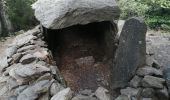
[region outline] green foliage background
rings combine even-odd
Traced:
[[[34,17],[33,11],[31,7],[31,4],[36,0],[6,0],[6,4],[8,8],[8,14],[11,21],[15,30],[17,31],[23,29],[27,29],[35,25],[37,22]]]
[[[119,5],[122,11],[121,18],[124,19],[125,19],[132,16],[139,16],[144,17],[146,22],[150,28],[155,29],[160,29],[170,31],[170,0],[118,0]]]
[[[155,29],[161,29],[170,31],[170,0],[117,0],[122,11],[121,17],[122,19],[126,19],[133,16],[137,16],[144,17],[146,22],[150,28]],[[31,4],[37,0],[6,0],[8,8],[8,11],[9,17],[13,25],[15,30],[26,29],[30,28],[30,27],[35,25],[37,22],[34,17],[33,12],[33,11],[31,8]]]

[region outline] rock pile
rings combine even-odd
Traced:
[[[154,59],[151,59],[152,57],[148,55],[147,56],[146,66],[142,67],[137,69],[136,75],[133,77],[129,83],[128,87],[124,88],[120,90],[121,95],[116,98],[116,100],[169,100],[169,95],[166,83],[166,81],[163,76],[163,72],[161,66],[160,67],[158,63],[156,63]],[[158,66],[155,66],[156,65]]]
[[[2,58],[1,57],[0,64],[1,71],[0,82],[0,100],[111,100],[111,95],[108,94],[108,90],[102,87],[99,87],[93,94],[92,90],[84,90],[77,92],[79,93],[75,93],[68,87],[66,88],[63,78],[60,73],[58,69],[54,64],[52,57],[49,50],[48,51],[47,45],[43,40],[43,36],[39,29],[39,25],[37,27],[24,33],[17,36],[14,40],[12,44],[7,48],[6,53],[6,57]]]
[[[34,99],[41,100],[48,100],[53,96],[60,91],[64,89],[64,83],[61,82],[59,78],[61,77],[57,72],[56,74],[57,66],[52,66],[52,62],[51,56],[48,49],[47,50],[47,45],[43,40],[43,36],[39,29],[39,25],[37,27],[24,33],[17,36],[11,45],[7,48],[6,53],[6,57],[2,58],[1,57],[0,64],[1,73],[0,82],[0,100],[36,100]]]

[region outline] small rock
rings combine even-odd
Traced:
[[[17,95],[18,95],[25,90],[28,86],[29,85],[21,85],[23,86],[18,86],[20,87],[16,88],[14,94]]]
[[[55,82],[51,85],[50,90],[50,95],[53,96],[65,88],[60,84],[57,82]]]
[[[38,98],[38,100],[50,100],[50,96],[48,92],[43,95],[39,97],[41,98]]]
[[[114,100],[131,100],[127,97],[129,96],[123,95],[121,95]]]
[[[162,88],[164,89],[160,89],[156,90],[156,95],[159,99],[160,100],[169,100],[169,96],[168,91],[166,87]]]
[[[141,95],[143,96],[141,97],[148,98],[152,98],[154,95],[155,94],[154,89],[150,88],[144,88]]]
[[[35,84],[34,85],[27,88],[21,93],[19,94],[17,100],[34,100],[38,98],[38,94],[39,95],[43,93],[46,93],[48,90],[51,84],[51,82],[47,80],[43,80],[45,81],[41,81]]]
[[[22,47],[24,45],[29,44],[30,41],[35,39],[38,38],[32,35],[27,34],[29,35],[24,34],[21,34],[17,36],[16,37],[13,42],[14,45],[17,45],[17,47]]]
[[[42,66],[38,64],[25,65],[21,65],[21,63],[19,66],[14,69],[11,69],[9,73],[9,75],[17,80],[17,82],[21,83],[21,84],[25,82],[29,82],[28,81],[33,79],[44,74],[45,73],[50,72],[50,69],[44,66]]]
[[[64,89],[52,97],[50,100],[70,100],[72,98],[73,94],[73,93],[70,88],[65,88],[67,89]]]
[[[26,54],[28,55],[23,56],[20,61],[22,64],[28,64],[36,60],[36,57],[30,54]]]
[[[148,55],[146,57],[146,65],[151,66],[152,66],[154,58],[152,56]]]
[[[45,74],[38,78],[36,81],[37,82],[44,80],[47,80],[51,81],[53,79],[50,73],[45,73]]]
[[[17,52],[19,53],[24,52],[28,50],[32,50],[35,49],[36,46],[34,45],[27,45],[29,46],[25,46],[19,49],[18,50]]]
[[[13,45],[9,47],[6,49],[6,56],[10,58],[11,57],[13,57],[11,56],[17,52],[17,46],[15,45]]]
[[[142,86],[148,88],[157,88],[162,89],[163,87],[163,83],[165,83],[165,80],[163,78],[159,78],[152,76],[148,76],[148,75],[144,77],[142,81]]]
[[[137,75],[142,76],[149,75],[153,75],[162,76],[163,75],[162,71],[151,67],[142,67],[144,68],[139,68],[137,71]]]
[[[38,51],[33,54],[34,56],[42,60],[46,60],[48,55],[48,52],[44,50],[40,51]]]
[[[5,96],[9,90],[10,89],[6,86],[4,86],[0,88],[0,97],[3,96]]]
[[[6,82],[9,84],[9,88],[10,90],[15,88],[20,85],[16,82],[16,80],[12,78],[8,78],[10,79]]]
[[[130,82],[130,86],[136,88],[140,86],[141,84],[141,82],[142,78],[138,76],[135,76]]]
[[[89,56],[89,57],[80,58],[75,60],[78,66],[90,66],[94,65],[95,59],[94,60],[93,56]]]
[[[92,90],[88,89],[86,89],[79,92],[79,93],[86,96],[90,96],[92,94]]]
[[[110,95],[108,90],[102,87],[99,87],[96,91],[95,93],[96,97],[100,100],[111,100],[111,95]]]
[[[159,61],[153,60],[152,68],[153,67],[158,69],[162,68],[161,67],[160,63],[157,62]]]
[[[9,76],[9,74],[10,70],[15,68],[21,65],[19,64],[14,64],[12,65],[7,68],[6,69],[3,74],[5,76]]]
[[[18,54],[15,54],[12,56],[14,63],[19,63],[19,61],[22,57],[22,54],[20,53],[16,53]]]
[[[137,96],[140,91],[140,89],[130,88],[132,87],[128,87],[124,89],[121,89],[121,91],[120,89],[121,95],[125,95],[129,97],[133,96]]]
[[[170,93],[170,68],[165,68],[163,71],[164,78],[165,78],[168,89],[169,95]]]
[[[155,99],[149,98],[143,98],[140,100],[153,100]]]
[[[0,70],[1,72],[5,70],[4,69],[8,67],[8,62],[7,57],[3,57],[1,58],[0,59]]]
[[[13,59],[12,58],[8,58],[8,62],[7,60],[8,64],[12,64],[11,63]]]
[[[88,96],[81,95],[77,95],[77,96],[71,99],[72,100],[99,100],[97,98]]]

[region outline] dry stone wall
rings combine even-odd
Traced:
[[[24,33],[17,36],[14,40],[12,44],[10,44],[6,51],[6,57],[0,58],[0,69],[1,73],[0,80],[0,100],[140,100],[169,100],[169,94],[168,90],[169,84],[169,72],[168,70],[163,73],[161,67],[150,55],[146,55],[146,61],[145,65],[137,69],[132,78],[124,88],[120,88],[120,93],[117,98],[114,98],[108,90],[104,88],[99,86],[99,87],[95,92],[87,89],[77,92],[79,93],[75,93],[68,87],[67,87],[60,72],[55,64],[55,63],[45,41],[43,41],[44,37],[38,26],[37,27]],[[165,80],[164,78],[165,75]]]

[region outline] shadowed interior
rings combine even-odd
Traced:
[[[48,44],[50,50],[52,51],[54,59],[65,80],[67,85],[72,88],[72,90],[76,91],[84,89],[89,89],[96,90],[97,87],[102,86],[103,86],[109,89],[111,88],[111,70],[112,70],[114,53],[116,49],[115,43],[115,32],[116,34],[115,26],[113,23],[109,22],[100,22],[96,23],[93,23],[85,25],[80,25],[72,26],[67,28],[56,30],[45,29],[44,35]]]

